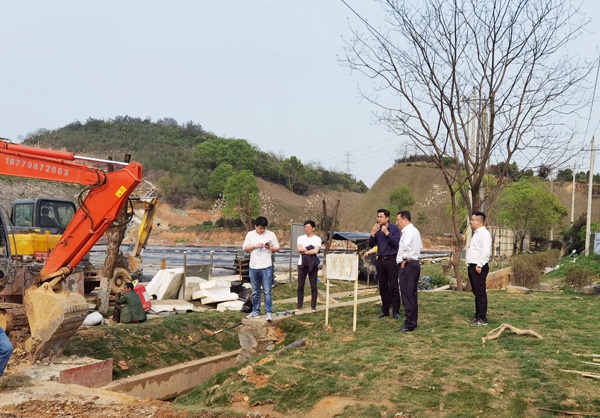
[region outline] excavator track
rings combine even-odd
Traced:
[[[27,289],[24,299],[24,304],[30,327],[31,337],[25,342],[25,348],[31,355],[34,361],[48,357],[52,357],[60,353],[67,342],[81,325],[88,312],[88,306],[84,297],[77,293],[70,292],[65,290],[55,291],[45,282],[39,287],[34,287]]]

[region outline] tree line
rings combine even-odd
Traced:
[[[154,121],[148,117],[143,119],[129,116],[117,116],[108,120],[89,118],[84,122],[76,121],[56,130],[41,129],[28,135],[23,144],[55,149],[63,149],[80,154],[94,155],[104,159],[109,154],[117,159],[123,154],[133,154],[133,159],[142,163],[146,173],[154,173],[163,199],[174,205],[183,205],[187,199],[195,197],[204,200],[213,200],[223,196],[229,178],[240,175],[258,177],[284,186],[296,194],[306,195],[312,187],[363,193],[368,190],[365,184],[349,174],[326,169],[318,163],[303,163],[296,156],[285,157],[261,150],[255,145],[244,139],[220,137],[204,129],[201,125],[191,121],[180,123],[172,118],[165,118]]]

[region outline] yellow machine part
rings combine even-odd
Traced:
[[[55,235],[47,233],[17,233],[8,235],[11,247],[11,253],[13,256],[26,257],[34,257],[38,254],[48,254],[51,250],[55,248],[62,236],[63,235]]]
[[[30,328],[31,336],[25,343],[26,350],[32,354],[34,360],[50,357],[59,354],[70,338],[81,325],[88,312],[88,305],[84,297],[77,293],[64,290],[54,291],[48,283],[44,283],[39,287],[32,287],[26,290],[24,298],[24,303]]]

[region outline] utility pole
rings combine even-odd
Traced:
[[[572,227],[574,223],[575,198],[576,176],[576,164],[574,161],[573,169],[572,190],[571,218],[570,223]]]
[[[593,183],[594,171],[595,147],[595,139],[593,135],[591,142],[590,155],[589,184],[588,185],[588,200],[587,204],[586,225],[585,255],[588,256],[590,253],[591,224],[592,208],[592,199]]]

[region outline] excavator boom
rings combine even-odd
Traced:
[[[64,277],[68,276],[115,220],[132,192],[142,180],[142,166],[135,162],[127,164],[118,162],[77,156],[72,153],[23,146],[0,140],[0,174],[78,184],[87,186],[81,196],[79,208],[65,230],[59,242],[48,258],[37,279],[40,286],[26,289],[24,302],[32,336],[26,343],[26,348],[36,359],[57,353],[81,324],[87,313],[87,304],[82,295],[56,290],[57,285]],[[106,172],[95,167],[73,162],[77,160],[91,161],[114,165],[125,165],[121,170]]]

